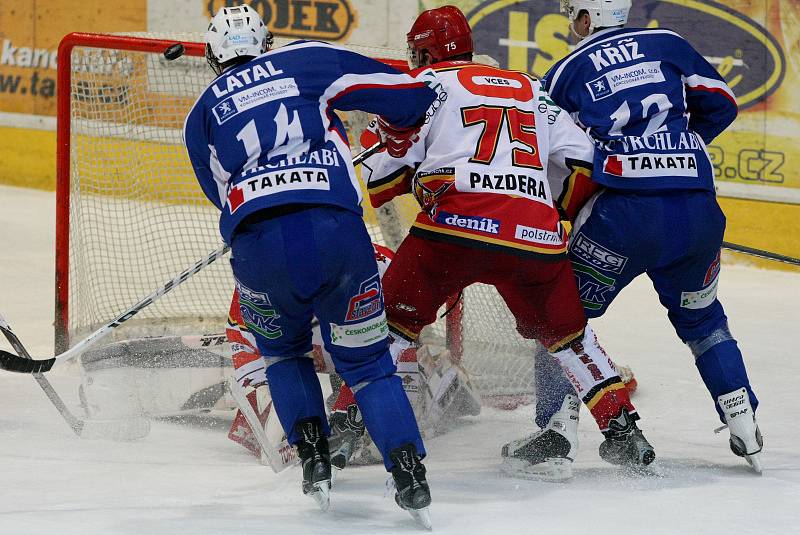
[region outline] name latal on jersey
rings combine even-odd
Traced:
[[[220,88],[221,83],[214,83],[211,87],[216,97],[220,98],[232,92],[263,79],[267,79],[278,75],[283,74],[283,70],[275,68],[271,61],[267,61],[262,65],[257,63],[249,67],[236,71],[234,71],[222,78],[225,82],[226,88]]]

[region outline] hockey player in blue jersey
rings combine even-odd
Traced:
[[[184,136],[190,159],[204,193],[221,211],[220,232],[233,251],[232,265],[246,327],[255,335],[258,349],[267,361],[267,374],[276,413],[303,463],[303,491],[327,509],[331,472],[327,437],[330,432],[321,390],[311,357],[313,315],[319,319],[324,342],[338,372],[354,392],[366,425],[395,481],[397,503],[425,522],[430,496],[422,462],[425,452],[416,421],[389,352],[382,289],[372,244],[362,219],[361,192],[352,164],[347,135],[336,111],[361,110],[380,115],[400,137],[421,125],[436,93],[421,82],[372,59],[321,42],[300,41],[271,50],[272,36],[256,12],[246,5],[222,8],[213,18],[206,34],[206,59],[218,76],[201,95],[186,119]]]
[[[562,0],[562,10],[569,16],[571,33],[581,39],[575,51],[552,66],[543,83],[555,103],[572,114],[596,142],[593,180],[605,187],[583,207],[573,227],[570,254],[586,314],[589,318],[601,316],[619,292],[638,275],[648,274],[679,337],[692,351],[698,371],[716,405],[721,420],[729,427],[731,451],[745,458],[760,474],[762,439],[754,414],[758,401],[749,383],[742,356],[730,331],[717,291],[725,218],[715,198],[714,170],[705,147],[738,116],[735,96],[714,68],[682,36],[663,28],[625,28],[632,0]],[[537,423],[543,431],[511,443],[503,452],[524,452],[532,463],[568,450],[565,439],[576,442],[577,411],[570,384],[545,353],[536,361],[537,385],[549,385],[538,392]]]

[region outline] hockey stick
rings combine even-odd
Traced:
[[[224,245],[214,251],[191,267],[185,270],[153,293],[142,300],[110,322],[103,326],[68,350],[52,358],[43,360],[30,360],[8,352],[0,350],[0,369],[13,372],[34,374],[47,372],[54,368],[63,367],[73,359],[104,338],[122,324],[137,314],[141,310],[162,297],[229,251],[229,246]]]
[[[360,164],[365,160],[383,148],[384,146],[383,142],[379,142],[364,150],[353,158],[352,163],[354,167]]]
[[[149,420],[142,418],[134,418],[126,420],[83,420],[75,416],[66,406],[49,381],[40,373],[34,373],[34,377],[44,393],[76,435],[85,438],[107,438],[115,440],[136,440],[149,434],[150,424]],[[19,339],[2,316],[0,314],[0,329],[14,349],[20,356],[26,359],[32,359]]]
[[[800,266],[800,259],[778,254],[763,250],[740,245],[728,242],[723,242],[722,247],[733,251],[757,257],[775,261],[792,265]]]
[[[27,359],[6,351],[0,350],[0,369],[12,372],[34,374],[47,372],[55,368],[62,367],[104,338],[111,332],[144,308],[151,304],[225,254],[230,250],[229,246],[223,245],[167,283],[161,288],[139,302],[116,318],[99,329],[66,351],[49,359],[39,360]],[[352,162],[354,166],[358,165],[383,147],[383,143],[377,143],[353,158]]]

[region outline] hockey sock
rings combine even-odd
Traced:
[[[412,406],[416,406],[419,397],[420,379],[419,365],[417,359],[417,348],[408,348],[399,354],[397,362],[397,374],[401,379],[404,390]]]
[[[735,340],[729,339],[713,346],[696,358],[695,364],[714,402],[715,407],[722,422],[725,423],[724,415],[717,401],[718,397],[742,388],[747,390],[753,410],[755,411],[758,405],[758,401],[751,388],[742,355]]]
[[[294,444],[301,440],[295,429],[297,422],[302,419],[317,416],[322,424],[322,431],[324,436],[330,435],[321,387],[316,375],[313,360],[306,357],[299,357],[282,360],[268,366],[267,374],[274,407],[277,415],[284,429],[287,433],[289,443]]]
[[[598,342],[591,328],[587,325],[583,338],[575,340],[566,348],[551,354],[557,359],[578,395],[590,411],[602,432],[607,431],[610,420],[619,416],[623,408],[627,409],[632,419],[639,419],[636,410],[629,398],[628,392],[622,380],[612,366],[611,362]]]
[[[554,414],[560,410],[566,396],[575,394],[575,390],[556,359],[548,353],[541,344],[537,344],[535,355],[535,366],[534,370],[536,399],[536,412],[535,423],[541,428],[546,427]]]
[[[355,394],[358,405],[361,410],[366,427],[373,441],[381,453],[387,471],[391,471],[392,465],[389,454],[393,449],[412,442],[421,456],[425,457],[425,450],[415,417],[408,399],[403,390],[402,382],[398,376],[392,375],[371,382],[358,390]]]

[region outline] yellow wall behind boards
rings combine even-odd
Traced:
[[[720,204],[727,218],[725,240],[737,244],[765,250],[779,254],[800,258],[800,236],[797,229],[800,224],[800,205],[725,198],[719,198]],[[737,262],[746,263],[766,268],[787,270],[800,273],[798,267],[736,253],[727,258]]]
[[[20,128],[0,127],[0,184],[34,188],[48,190],[55,190],[56,164],[56,137],[55,132],[38,130],[28,130]]]

